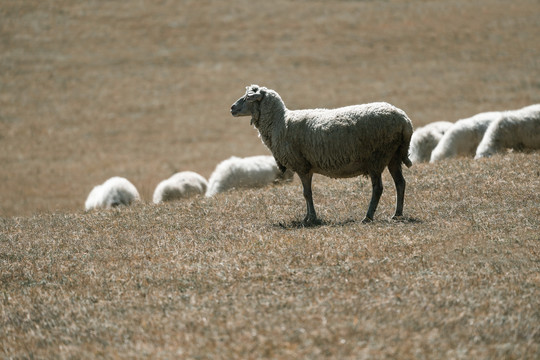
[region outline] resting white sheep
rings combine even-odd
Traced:
[[[256,156],[241,158],[233,156],[219,163],[209,179],[206,196],[210,197],[222,192],[235,188],[252,188],[261,187],[277,181],[292,179],[294,173],[291,171],[282,172],[278,167],[275,160],[272,156]]]
[[[487,112],[480,113],[469,118],[459,120],[449,129],[448,129],[432,152],[430,160],[432,163],[446,158],[450,158],[460,156],[474,156],[477,147],[490,123],[500,116],[501,112]]]
[[[277,92],[257,85],[247,86],[247,92],[231,106],[232,116],[251,116],[251,123],[256,127],[263,142],[271,151],[281,169],[291,169],[298,174],[302,182],[307,211],[304,224],[309,225],[318,223],[312,197],[312,175],[316,173],[335,178],[353,177],[361,175],[369,175],[372,183],[372,196],[364,222],[371,221],[383,190],[381,174],[387,166],[395,182],[397,195],[395,217],[402,216],[405,187],[405,180],[402,174],[401,164],[412,165],[408,157],[409,144],[413,129],[411,121],[403,111],[387,103],[374,103],[334,109],[288,110]]]
[[[528,149],[540,149],[540,104],[536,104],[517,110],[503,112],[501,116],[490,124],[486,131],[482,140],[478,146],[475,158],[488,157],[507,148],[519,150]]]
[[[156,188],[153,195],[153,202],[157,204],[164,202],[185,198],[206,193],[208,182],[203,176],[191,171],[184,171],[174,174],[169,178],[160,182]]]
[[[100,185],[94,187],[89,194],[85,203],[85,208],[87,211],[95,208],[110,208],[122,205],[129,205],[134,201],[140,199],[139,193],[133,184],[123,177],[112,177]]]
[[[411,138],[410,147],[410,158],[412,163],[429,162],[432,152],[444,134],[453,124],[453,123],[445,121],[436,121],[428,124],[415,130]]]

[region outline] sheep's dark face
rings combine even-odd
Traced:
[[[246,94],[234,103],[231,108],[231,114],[236,117],[243,116],[254,115],[258,110],[257,103],[261,101],[265,94],[266,88],[255,85],[250,86],[246,87]]]
[[[244,96],[243,96],[234,103],[231,107],[231,113],[233,117],[246,116],[251,115],[252,113],[253,104],[246,101],[246,97]]]

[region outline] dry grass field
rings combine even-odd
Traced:
[[[403,172],[407,181],[404,222],[391,221],[395,194],[390,177],[385,173],[385,189],[373,224],[361,225],[372,187],[366,178],[336,180],[314,177],[314,201],[323,225],[307,229],[298,225],[306,210],[298,179],[286,185],[246,191],[234,191],[208,199],[200,197],[159,206],[149,204],[154,187],[177,170],[192,170],[208,177],[218,162],[230,156],[269,154],[246,118],[231,118],[229,108],[251,82],[278,90],[289,108],[332,107],[385,100],[405,110],[416,127],[437,120],[454,121],[483,111],[513,109],[540,102],[540,5],[537,0],[414,1],[142,1],[7,0],[0,3],[0,358],[180,358],[213,359],[297,358],[540,359],[540,152],[508,153],[484,160],[460,159],[417,165]],[[145,201],[132,207],[83,213],[83,204],[91,188],[112,176],[124,176],[134,183]]]
[[[0,355],[7,358],[193,358],[197,359],[314,358],[537,359],[540,355],[540,154],[512,154],[483,161],[449,161],[441,164],[416,166],[405,173],[409,183],[404,222],[391,221],[394,199],[390,176],[386,172],[385,189],[374,223],[361,224],[371,188],[369,181],[316,179],[314,191],[323,226],[305,229],[296,225],[303,217],[304,205],[298,181],[284,186],[222,194],[210,199],[198,198],[161,206],[143,204],[105,212],[45,214],[1,220]]]

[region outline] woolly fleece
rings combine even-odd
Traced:
[[[489,124],[500,116],[502,112],[487,112],[480,113],[469,118],[459,120],[449,129],[448,129],[432,152],[430,162],[433,162],[448,158],[460,156],[474,156],[476,149],[482,138]]]
[[[436,121],[428,124],[415,130],[411,138],[410,147],[410,158],[413,163],[429,162],[433,150],[445,133],[453,124],[453,123],[445,121]]]
[[[123,177],[112,177],[100,185],[95,186],[89,194],[85,203],[85,208],[87,211],[95,208],[110,208],[122,205],[130,205],[132,202],[140,199],[139,193],[133,184]]]
[[[206,192],[208,184],[207,180],[203,176],[191,171],[184,171],[175,174],[159,183],[154,192],[153,197],[153,202],[157,204],[163,202],[171,201],[179,199],[191,197],[199,194],[203,194]]]
[[[505,112],[496,120],[491,123],[487,129],[482,140],[478,146],[475,158],[488,157],[505,149],[525,150],[526,149],[540,149],[540,104],[536,104],[518,110]]]

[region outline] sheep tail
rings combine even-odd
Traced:
[[[403,163],[409,168],[412,166],[412,162],[411,161],[408,157],[408,155],[407,155],[403,158],[402,159]]]
[[[278,160],[274,158],[274,160],[275,160],[278,167],[281,172],[282,175],[286,172],[287,168],[281,164]]]
[[[409,168],[412,166],[412,162],[409,158],[409,149],[410,141],[413,131],[412,126],[409,126],[404,129],[402,133],[402,142],[398,149],[399,154],[402,162]]]

